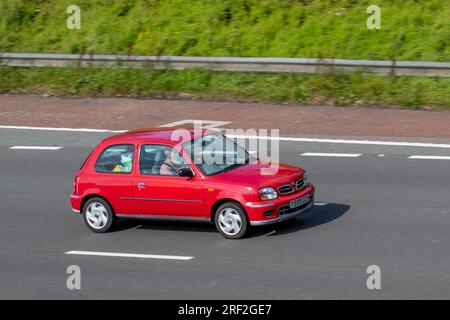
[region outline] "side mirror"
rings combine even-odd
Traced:
[[[190,167],[183,167],[181,168],[180,168],[178,172],[180,177],[187,177],[191,178],[195,175],[194,174]]]

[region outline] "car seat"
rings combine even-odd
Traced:
[[[153,174],[158,175],[160,175],[160,169],[161,165],[165,162],[166,158],[165,154],[163,150],[159,150],[155,152],[155,156],[154,165],[152,169]]]
[[[144,174],[153,174],[153,169],[152,171],[155,161],[155,153],[151,152],[142,152],[140,158],[139,164],[140,172]]]

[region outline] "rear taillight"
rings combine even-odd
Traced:
[[[79,183],[80,177],[78,176],[76,177],[75,178],[73,184],[74,195],[75,194],[80,194],[78,193],[79,191]]]

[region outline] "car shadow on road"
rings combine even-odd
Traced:
[[[342,216],[350,209],[349,205],[330,203],[322,206],[316,206],[312,209],[299,217],[271,225],[252,228],[252,232],[247,236],[250,238],[258,236],[277,236],[284,235],[319,226],[330,222]],[[214,224],[210,223],[189,222],[169,221],[134,220],[130,219],[120,220],[114,231],[122,231],[130,229],[153,230],[181,231],[194,232],[206,232],[217,233]]]
[[[129,229],[152,230],[182,231],[193,232],[217,232],[217,231],[213,223],[196,222],[186,221],[187,222],[175,221],[167,221],[147,220],[121,219],[118,224],[114,231],[123,231]]]
[[[348,205],[333,203],[329,203],[327,204],[318,206],[314,206],[311,210],[298,217],[285,221],[271,225],[254,228],[250,237],[255,236],[261,236],[265,235],[270,236],[280,236],[319,226],[333,221],[339,218],[347,212],[352,207]]]

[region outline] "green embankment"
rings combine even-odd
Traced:
[[[21,93],[29,92],[62,95],[93,96],[125,96],[210,99],[215,100],[234,100],[284,102],[307,104],[326,104],[343,105],[404,106],[410,108],[428,107],[435,109],[450,109],[450,78],[391,77],[387,76],[364,76],[359,74],[347,75],[305,75],[215,72],[197,70],[181,71],[159,71],[151,69],[87,69],[65,68],[0,68],[0,86],[4,92]]]
[[[436,0],[419,1],[415,0],[377,0],[373,1],[347,0],[179,0],[44,0],[37,1],[2,0],[0,4],[0,51],[79,53],[84,48],[89,52],[109,54],[164,55],[292,57],[318,57],[360,59],[383,59],[448,61],[450,57],[450,1]],[[66,25],[66,7],[76,3],[81,9],[81,30],[67,30]],[[381,7],[381,30],[368,30],[366,24],[368,16],[366,8],[373,3]]]
[[[234,0],[104,0],[100,1],[84,0],[2,0],[0,4],[0,51],[7,52],[87,53],[102,54],[286,57],[312,57],[358,59],[450,61],[450,1],[434,0],[365,1],[349,0]],[[0,92],[50,92],[55,94],[169,96],[186,93],[205,98],[244,99],[301,103],[329,102],[340,105],[354,104],[418,106],[449,108],[450,80],[445,78],[363,76],[359,75],[294,75],[192,71],[121,70],[29,69],[0,68]],[[74,3],[81,7],[81,30],[68,30],[66,26],[66,8]],[[372,4],[380,5],[382,11],[381,30],[367,30],[367,7]]]

